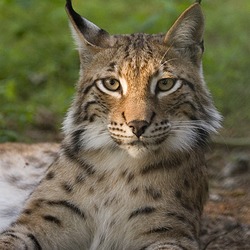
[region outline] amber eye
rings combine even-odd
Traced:
[[[176,82],[176,79],[172,78],[162,78],[164,79],[160,79],[157,83],[157,90],[160,91],[168,91],[172,88],[173,88]]]
[[[120,82],[118,80],[110,78],[105,78],[107,79],[102,79],[102,83],[104,87],[110,91],[116,91],[120,89]]]

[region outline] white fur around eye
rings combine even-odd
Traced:
[[[118,79],[120,80],[121,88],[122,86],[122,91],[123,95],[126,95],[128,87],[126,80],[123,78]]]
[[[165,96],[166,96],[174,92],[179,89],[182,85],[182,80],[180,79],[177,80],[172,88],[167,91],[159,91],[157,94],[157,86],[159,80],[161,80],[156,78],[152,80],[150,88],[150,92],[154,95],[156,95],[156,93],[159,98]]]
[[[103,84],[103,80],[101,79],[96,81],[96,85],[100,91],[101,91],[112,96],[116,98],[120,98],[121,96],[121,92],[119,91],[111,91],[106,88]],[[122,88],[122,85],[121,86]]]
[[[175,83],[173,87],[167,91],[159,91],[157,95],[159,96],[157,97],[161,97],[166,96],[178,90],[182,85],[182,80],[178,79]]]

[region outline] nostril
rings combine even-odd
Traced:
[[[135,129],[135,127],[131,125],[128,127],[130,127],[133,132]]]
[[[146,126],[143,126],[141,129],[141,131],[143,134],[148,126],[144,125]]]
[[[131,129],[134,134],[139,138],[145,131],[149,125],[150,124],[146,121],[142,120],[134,120],[132,121],[127,124]]]

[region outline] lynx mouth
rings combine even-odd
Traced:
[[[132,146],[147,147],[148,144],[147,143],[142,141],[139,139],[134,141],[133,141],[127,144],[127,145]]]
[[[162,143],[163,143],[167,140],[167,136],[159,138],[151,138],[151,140],[139,139],[128,142],[125,142],[125,140],[122,144],[120,141],[119,145],[120,147],[125,148],[133,149],[138,150],[144,150],[149,151],[154,150],[160,147],[161,147]]]
[[[147,148],[151,146],[158,146],[164,142],[165,141],[166,141],[169,135],[167,132],[164,136],[159,136],[161,137],[156,136],[148,137],[145,136],[145,137],[136,138],[136,139],[132,137],[126,138],[119,138],[112,136],[111,136],[115,143],[116,142],[118,145],[123,146],[137,147],[144,148],[142,147]]]

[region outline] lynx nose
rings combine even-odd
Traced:
[[[131,129],[134,134],[139,138],[145,131],[149,125],[150,124],[146,121],[142,120],[134,120],[132,121],[127,124]]]

